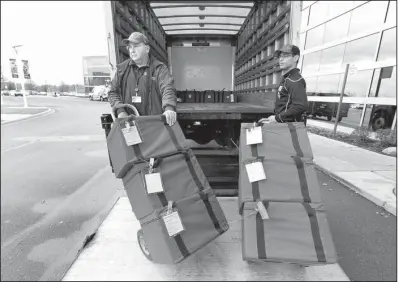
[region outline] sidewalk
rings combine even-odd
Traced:
[[[31,107],[23,108],[25,107],[6,106],[2,105],[1,108],[1,125],[6,124],[35,117],[49,114],[54,112],[55,111],[47,107]]]
[[[324,172],[363,196],[377,205],[382,207],[389,212],[396,216],[396,209],[397,199],[393,191],[396,184],[396,176],[397,172],[396,165],[396,158],[394,157],[383,155],[345,143],[314,134],[308,133],[314,156],[314,163]]]

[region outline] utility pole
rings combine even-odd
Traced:
[[[24,45],[16,45],[12,47],[14,50],[17,56],[17,60],[19,67],[19,74],[20,78],[19,80],[21,84],[23,96],[24,102],[24,107],[26,108],[28,107],[28,103],[27,101],[25,88],[24,84],[24,80],[23,65],[17,50],[16,48],[21,47]]]

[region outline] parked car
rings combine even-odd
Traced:
[[[17,90],[14,94],[15,98],[16,96],[20,96],[23,97],[23,92],[21,90]]]
[[[332,117],[336,117],[337,113],[338,106],[338,102],[311,102],[313,101],[309,102],[309,114],[313,117],[326,117],[328,121],[332,121]],[[338,122],[340,122],[343,118],[348,116],[348,112],[350,108],[350,104],[346,103],[342,103],[340,110],[340,113]],[[309,97],[310,96],[340,96],[340,94],[336,93],[307,93]],[[349,96],[346,94],[344,94],[344,96]]]
[[[95,86],[92,92],[91,92],[92,94],[90,98],[92,100],[106,101],[108,100],[108,96],[109,88],[108,88],[105,86]]]
[[[4,96],[10,96],[10,95],[9,91],[1,91],[1,95]]]

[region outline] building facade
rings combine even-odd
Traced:
[[[108,56],[83,56],[83,73],[84,79],[85,93],[87,94],[92,91],[95,86],[105,85],[111,81],[111,69],[108,60]]]
[[[307,83],[307,93],[309,101],[328,102],[338,102],[340,93],[343,87],[345,69],[348,63],[350,67],[345,86],[343,103],[350,104],[348,114],[339,124],[350,127],[368,126],[374,130],[381,128],[396,128],[396,85],[397,81],[396,70],[396,1],[302,1],[301,10],[300,46],[302,52],[299,64],[302,74]]]

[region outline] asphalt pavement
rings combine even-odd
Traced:
[[[104,133],[100,123],[100,114],[110,112],[109,104],[105,102],[94,102],[84,98],[60,97],[33,97],[28,97],[29,106],[42,107],[50,107],[56,111],[52,114],[9,124],[1,125],[1,265],[1,280],[22,280],[26,281],[49,280],[60,280],[75,258],[89,235],[93,233],[112,207],[121,185],[114,177],[110,169]],[[23,100],[19,97],[4,97],[5,106],[23,106]]]
[[[351,281],[396,281],[397,277],[397,261],[396,257],[397,245],[397,221],[396,217],[387,212],[381,207],[378,206],[342,185],[322,172],[318,171],[318,178],[320,186],[321,194],[325,207],[327,218],[339,258],[339,263]]]

